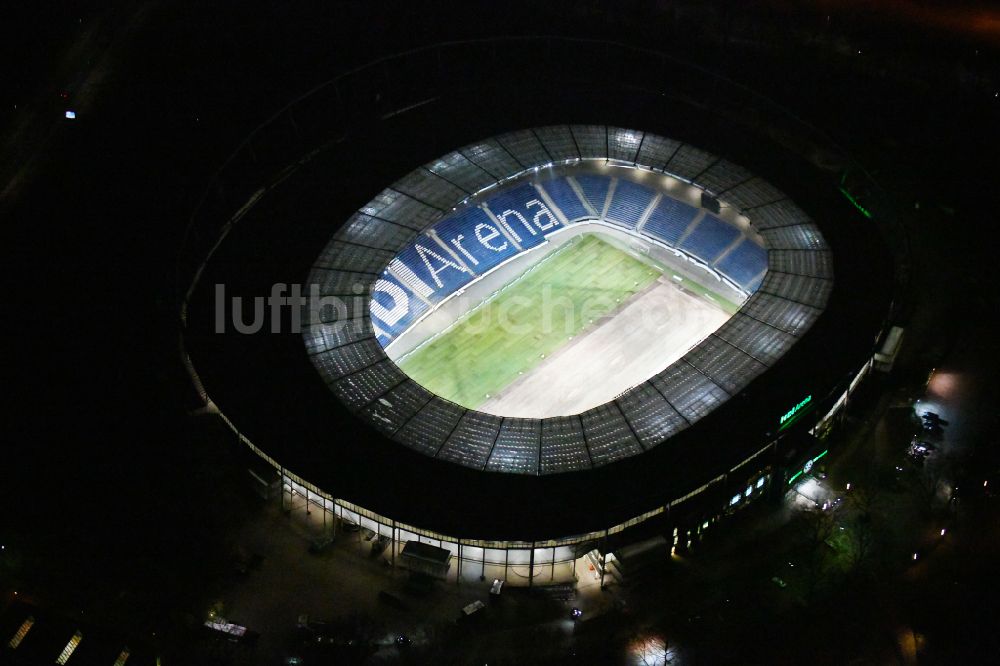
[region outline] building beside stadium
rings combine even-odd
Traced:
[[[473,580],[487,575],[522,584],[572,581],[592,563],[601,572],[609,554],[635,540],[662,535],[674,549],[685,550],[732,512],[760,497],[783,495],[790,479],[827,454],[823,436],[868,370],[891,321],[895,276],[904,254],[877,190],[832,142],[774,105],[733,84],[656,53],[578,40],[534,39],[447,44],[397,56],[347,74],[297,100],[256,131],[223,169],[194,218],[181,261],[183,348],[199,397],[225,420],[253,456],[247,463],[266,484],[274,477],[284,504],[311,507],[386,540],[393,564],[409,542],[448,550],[446,577]],[[288,307],[276,332],[220,331],[216,284],[246,305],[278,284],[304,284],[321,298],[301,311]],[[569,74],[560,55],[573,50],[580,68]],[[532,62],[530,82],[516,63]]]

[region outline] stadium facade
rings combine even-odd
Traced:
[[[282,502],[310,506],[393,539],[392,557],[408,541],[422,541],[453,551],[457,578],[492,574],[529,583],[573,578],[578,559],[647,535],[665,535],[683,550],[720,519],[758,497],[783,494],[789,478],[823,451],[821,437],[871,366],[872,353],[891,318],[897,247],[893,216],[833,142],[768,102],[736,86],[664,56],[616,45],[545,39],[447,44],[398,56],[349,73],[291,104],[252,135],[221,172],[192,223],[181,261],[183,349],[198,394],[280,481]],[[385,352],[410,326],[473,282],[576,225],[601,225],[682,261],[693,274],[716,281],[745,299],[737,313],[682,358],[616,398],[579,414],[540,419],[508,418],[462,407],[426,390],[400,370]],[[278,334],[219,334],[214,284],[251,299],[278,283],[300,283],[307,273],[325,296],[343,296],[349,311]],[[850,174],[872,215],[863,219],[836,187],[844,173]],[[534,81],[525,86],[522,71],[497,55],[509,47],[532,56]],[[570,76],[559,56],[571,50],[594,60]],[[695,200],[670,195],[668,180],[705,195]],[[520,82],[518,99],[503,103],[513,79]],[[497,76],[482,81],[486,61]]]

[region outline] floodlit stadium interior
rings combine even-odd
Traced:
[[[699,420],[779,360],[822,312],[833,283],[832,261],[822,235],[806,214],[783,194],[739,166],[680,142],[640,131],[600,126],[549,126],[514,132],[465,146],[408,174],[361,208],[325,248],[309,277],[324,297],[348,296],[362,280],[371,293],[371,331],[321,311],[303,333],[314,363],[334,392],[349,406],[399,442],[426,455],[486,471],[547,474],[598,467],[652,448]],[[377,280],[365,279],[379,263],[384,264]],[[775,271],[768,274],[769,251]]]

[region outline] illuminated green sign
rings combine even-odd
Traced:
[[[871,219],[872,215],[870,211],[858,202],[856,198],[847,191],[844,187],[840,187],[839,189],[844,196],[850,201],[858,211],[862,213],[865,217]]]
[[[828,454],[828,450],[825,450],[815,457],[809,460],[804,464],[803,468],[791,477],[787,483],[790,485],[795,482],[802,474],[810,472],[816,462]]]
[[[793,418],[812,402],[812,397],[810,394],[793,407],[780,418],[779,424],[783,427],[791,424]]]

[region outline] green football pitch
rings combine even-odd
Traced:
[[[433,392],[468,408],[475,408],[530,370],[602,316],[619,308],[631,297],[652,284],[662,273],[590,233],[575,238],[542,260],[517,279],[461,318],[445,331],[397,361],[402,370],[413,379]]]

